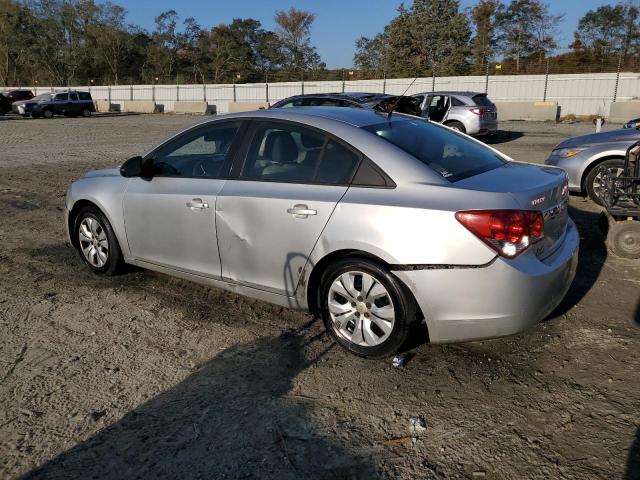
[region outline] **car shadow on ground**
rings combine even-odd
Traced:
[[[598,278],[607,258],[607,250],[602,232],[599,226],[600,213],[570,206],[569,214],[576,224],[580,237],[580,247],[577,271],[573,283],[563,300],[548,318],[551,318],[565,314],[578,304],[594,285]]]
[[[634,440],[629,451],[625,480],[640,480],[640,427],[638,427],[635,435]]]
[[[520,131],[502,130],[498,130],[495,135],[487,136],[480,137],[479,139],[486,144],[491,145],[495,145],[499,144],[506,143],[513,141],[524,136],[524,133]]]
[[[314,430],[311,399],[301,399],[287,395],[295,377],[311,363],[318,360],[327,350],[308,360],[303,353],[306,343],[314,342],[297,331],[269,337],[262,337],[253,342],[230,347],[199,367],[179,384],[136,408],[92,437],[23,476],[24,479],[89,478],[115,479],[120,478],[258,478],[297,479],[301,478],[330,479],[370,479],[379,476],[368,460]],[[101,411],[93,414],[99,418]]]

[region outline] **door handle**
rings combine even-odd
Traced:
[[[306,218],[310,215],[316,215],[318,210],[309,209],[307,205],[303,204],[297,204],[292,208],[287,209],[287,213],[291,214],[297,218]]]
[[[200,210],[209,208],[209,204],[202,201],[203,200],[199,198],[195,198],[190,201],[186,203],[186,206],[192,210],[200,209],[198,210]]]

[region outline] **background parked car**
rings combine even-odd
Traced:
[[[383,112],[387,112],[397,103],[394,111],[413,115],[420,116],[421,112],[411,97],[401,97],[394,95],[375,93],[353,92],[339,93],[315,94],[299,95],[286,98],[274,104],[271,108],[282,108],[316,106],[349,107],[356,108],[365,108]]]
[[[4,94],[11,105],[12,104],[18,101],[30,100],[30,99],[34,98],[33,92],[29,90],[12,90],[4,93]]]
[[[11,111],[11,104],[7,98],[4,94],[0,93],[0,115],[3,115]]]
[[[477,136],[491,134],[497,132],[497,108],[485,93],[471,92],[439,91],[418,94],[411,96],[419,106],[424,116],[435,122],[441,123],[461,132]]]
[[[640,118],[635,118],[637,119],[633,119],[627,122],[623,125],[623,128],[628,129],[636,129],[640,128]]]
[[[12,107],[14,112],[24,116],[51,118],[55,115],[76,116],[81,115],[88,118],[96,110],[90,93],[81,91],[66,91],[64,92],[42,94],[30,100],[18,102],[14,103]]]
[[[571,191],[585,193],[597,204],[602,205],[600,197],[603,188],[601,174],[597,166],[604,165],[616,171],[618,175],[622,174],[624,159],[627,149],[634,143],[640,139],[640,130],[634,129],[617,129],[617,130],[573,137],[562,142],[555,147],[546,161],[546,164],[560,167],[567,171],[569,178],[569,187]]]

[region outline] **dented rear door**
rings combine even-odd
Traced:
[[[339,200],[347,190],[347,186],[301,184],[242,180],[228,180],[219,194],[216,205],[216,224],[223,279],[279,294],[292,296],[300,279],[302,271],[313,248]]]

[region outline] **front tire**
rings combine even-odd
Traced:
[[[74,228],[76,247],[84,263],[94,274],[110,276],[119,272],[124,263],[121,251],[117,239],[109,222],[102,212],[97,207],[87,206],[80,211],[75,219]]]
[[[54,115],[52,110],[48,109],[44,109],[46,110],[43,110],[42,115],[45,119],[52,119]]]
[[[320,303],[322,317],[328,332],[342,347],[359,356],[373,358],[389,356],[399,351],[406,342],[412,325],[416,320],[416,307],[414,299],[403,284],[387,269],[368,259],[353,257],[347,257],[336,262],[326,269],[320,281]]]
[[[602,174],[600,170],[601,165],[612,170],[617,170],[617,175],[622,175],[624,166],[624,160],[620,159],[611,159],[603,162],[591,169],[585,180],[585,187],[588,197],[597,204],[601,206],[604,204],[600,196],[603,190],[602,179]]]
[[[625,220],[627,221],[617,222],[610,225],[607,238],[607,244],[612,253],[620,257],[632,259],[636,259],[640,258],[640,221],[634,220]]]

